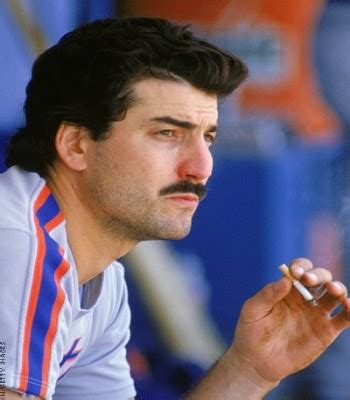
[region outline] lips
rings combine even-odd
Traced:
[[[175,194],[166,196],[167,199],[174,201],[180,204],[182,204],[188,206],[193,206],[197,205],[199,201],[198,196],[191,194],[186,193],[184,194]]]

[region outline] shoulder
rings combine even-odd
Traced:
[[[17,167],[12,167],[0,175],[0,207],[2,212],[0,214],[0,227],[28,230],[31,222],[31,218],[34,206],[35,199],[38,195],[41,188],[45,186],[45,182],[38,174],[25,171]]]
[[[125,273],[123,265],[115,261],[104,271],[103,288],[99,305],[103,307],[104,311],[108,317],[108,322],[114,321],[129,315],[128,293],[125,278]]]
[[[125,272],[124,267],[119,261],[114,261],[105,271],[105,284],[109,291],[114,293],[119,299],[123,293],[126,289]]]

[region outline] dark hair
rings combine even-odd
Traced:
[[[44,176],[57,156],[54,143],[56,132],[62,121],[87,128],[93,140],[103,140],[107,135],[111,122],[123,119],[133,100],[133,83],[148,77],[171,80],[184,80],[207,93],[223,97],[232,92],[243,80],[247,74],[247,68],[237,57],[195,37],[188,27],[174,24],[166,20],[154,18],[126,18],[100,20],[82,26],[63,36],[58,43],[39,56],[33,65],[32,76],[26,90],[27,96],[24,107],[26,123],[11,140],[8,149],[6,162],[7,166],[18,165],[27,171],[35,171]]]

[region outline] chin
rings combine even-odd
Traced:
[[[149,232],[140,240],[179,240],[185,238],[189,233],[191,228],[191,224],[190,226],[184,227],[170,228],[172,227],[168,226],[166,228],[154,230],[153,232]]]
[[[164,238],[168,240],[179,240],[185,238],[189,234],[191,229],[191,225],[185,228],[183,227],[180,229],[173,229],[172,231],[168,231]]]
[[[131,227],[134,228],[128,232],[128,237],[138,242],[140,241],[157,240],[179,240],[185,238],[190,232],[192,224],[192,218],[184,218],[181,216],[173,216],[169,218],[169,216],[161,218],[157,215],[153,215],[153,218],[149,218],[146,220],[141,221],[142,223],[135,224]]]
[[[189,232],[184,233],[170,235],[167,237],[163,239],[170,240],[179,240],[183,239],[188,236]]]

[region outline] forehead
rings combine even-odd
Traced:
[[[194,122],[199,123],[202,121],[207,121],[211,123],[216,123],[218,115],[217,106],[217,96],[208,94],[192,86],[186,82],[180,82],[168,81],[150,78],[134,84],[133,90],[136,101],[132,108],[139,109],[142,113],[142,109],[148,115],[156,113],[161,114],[174,115],[185,118]]]

